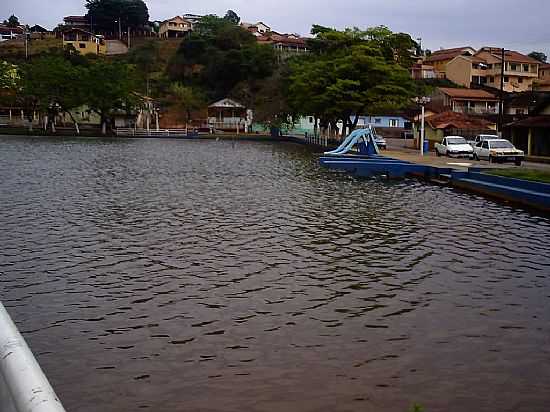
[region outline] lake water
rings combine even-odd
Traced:
[[[68,411],[235,411],[376,411],[405,412],[416,402],[429,411],[548,411],[550,399],[550,218],[479,197],[414,181],[361,180],[320,169],[316,155],[305,147],[288,143],[162,140],[31,139],[0,138],[0,297],[24,334]]]

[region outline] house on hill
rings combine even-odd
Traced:
[[[159,37],[164,39],[173,38],[180,38],[185,36],[192,31],[193,25],[190,21],[180,16],[176,16],[172,18],[164,21],[160,23],[159,28]]]
[[[90,54],[103,55],[107,54],[107,46],[103,37],[79,28],[72,28],[62,32],[63,46],[72,46],[82,54]]]
[[[90,30],[91,27],[90,22],[87,16],[65,16],[63,19],[64,25],[71,28],[78,28],[86,30]]]
[[[424,60],[424,64],[428,65],[433,66],[436,73],[436,78],[446,78],[446,67],[449,62],[458,56],[472,56],[476,53],[475,49],[469,46],[463,46],[465,47],[460,47],[448,49],[443,49],[435,51],[428,57]]]
[[[6,25],[2,24],[0,24],[0,42],[3,41],[16,39],[18,37],[24,34],[25,30],[22,26],[14,27],[10,27]]]

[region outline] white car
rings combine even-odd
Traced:
[[[377,145],[380,149],[386,150],[387,148],[387,142],[383,137],[379,135],[375,135],[375,139],[374,139]]]
[[[441,143],[435,144],[436,156],[462,157],[473,158],[474,154],[474,150],[470,144],[466,140],[466,139],[460,136],[448,136],[443,139]]]
[[[469,144],[475,149],[478,143],[484,142],[482,141],[486,140],[492,140],[501,139],[498,135],[480,134],[481,135],[477,135],[474,140],[468,141]]]
[[[474,158],[478,159],[485,159],[491,162],[502,162],[513,161],[517,166],[521,165],[525,157],[524,152],[515,148],[514,145],[507,140],[503,139],[495,139],[491,140],[485,140],[477,144],[475,148]]]

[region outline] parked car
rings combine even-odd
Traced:
[[[494,139],[490,140],[485,140],[477,144],[474,150],[474,158],[479,159],[486,159],[492,162],[502,162],[513,161],[517,166],[521,165],[525,157],[524,152],[515,148],[513,144],[507,140],[503,139]]]
[[[387,148],[387,143],[385,139],[381,136],[376,134],[374,139],[377,145],[380,149],[386,150]]]
[[[443,139],[441,143],[436,143],[435,146],[436,156],[462,157],[473,158],[474,154],[474,150],[468,143],[464,137],[458,136],[448,136]]]
[[[468,143],[475,149],[478,143],[482,142],[485,140],[492,140],[499,139],[501,138],[497,135],[482,134],[475,136],[474,140],[469,140]]]

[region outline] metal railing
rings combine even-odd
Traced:
[[[5,412],[64,412],[65,410],[19,331],[0,301],[0,411]]]
[[[147,129],[121,128],[117,128],[115,132],[117,136],[144,136],[151,137],[158,136],[169,137],[171,136],[176,137],[183,136],[187,136],[188,132],[192,132],[193,129]]]

